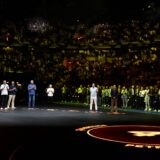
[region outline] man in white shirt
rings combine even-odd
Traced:
[[[4,83],[0,85],[1,95],[1,110],[4,109],[5,109],[6,105],[7,107],[8,95],[9,86],[6,81],[5,79],[3,82]]]
[[[95,111],[99,110],[98,109],[97,104],[97,97],[98,89],[99,88],[95,87],[95,83],[92,83],[92,87],[90,87],[90,112],[92,110],[93,104],[94,102],[95,107]]]
[[[48,88],[46,90],[48,101],[48,105],[51,105],[52,103],[53,98],[55,90],[54,89],[52,85],[53,84],[49,84]]]

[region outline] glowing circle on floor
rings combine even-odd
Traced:
[[[102,140],[116,142],[125,144],[126,147],[132,146],[140,148],[146,147],[149,148],[153,148],[160,149],[160,127],[158,126],[139,125],[112,125],[114,126],[109,126],[95,127],[88,130],[87,133],[89,136]]]

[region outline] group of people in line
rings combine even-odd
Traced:
[[[98,111],[97,99],[98,89],[95,85],[95,83],[92,83],[92,87],[91,85],[89,92],[90,90],[90,105],[89,110],[91,111],[96,110],[94,111]],[[36,85],[35,85],[33,80],[31,80],[31,82],[28,86],[29,99],[28,102],[28,107],[34,107],[35,105],[35,97]],[[113,85],[112,89],[111,90],[111,112],[116,112],[118,111],[117,102],[118,92],[116,86],[117,85]],[[48,99],[48,103],[51,104],[53,99],[54,93],[55,91],[52,85],[53,84],[49,84],[48,88],[46,90],[47,95]],[[94,105],[94,109],[93,107]]]
[[[91,112],[93,110],[98,111],[97,99],[98,89],[95,85],[95,83],[92,83],[92,87],[91,85],[89,92],[90,90],[90,106],[89,108]],[[31,80],[31,82],[28,86],[28,90],[29,96],[28,105],[29,109],[30,107],[33,108],[35,107],[35,98],[36,88],[37,90],[36,85],[35,85],[33,80]],[[117,102],[118,92],[116,86],[117,85],[113,85],[112,89],[111,90],[111,112],[116,112],[118,111]],[[46,91],[48,99],[48,103],[51,104],[53,99],[54,93],[55,91],[52,85],[53,84],[49,84],[48,88],[46,88]],[[94,109],[93,107],[94,105]]]
[[[6,80],[4,80],[0,87],[1,93],[1,110],[6,109],[10,109],[8,108],[15,109],[15,100],[17,89],[17,88],[14,81],[12,81],[10,87],[7,83]],[[8,96],[9,94],[9,98]]]
[[[15,106],[15,102],[16,94],[18,90],[18,86],[19,87],[22,85],[17,82],[15,84],[15,81],[11,81],[11,84],[9,85],[6,80],[3,80],[3,82],[0,86],[1,96],[1,110],[6,110],[10,109],[14,110],[16,108]],[[31,80],[27,87],[28,93],[28,108],[34,108],[35,106],[35,99],[37,87],[33,80]],[[97,101],[97,97],[98,89],[95,85],[95,83],[93,83],[91,88],[90,89],[90,110],[93,110],[93,104],[95,105],[95,109],[96,111],[98,110]],[[53,84],[48,84],[50,85],[46,88],[46,92],[48,99],[48,103],[51,104],[53,99],[54,93],[55,91],[52,85]],[[116,98],[114,101],[113,99],[113,105],[116,107],[113,107],[113,110],[117,111]],[[113,94],[116,96],[117,93],[113,91]]]
[[[8,109],[14,110],[16,108],[15,105],[16,94],[18,90],[21,86],[21,84],[17,82],[13,81],[12,80],[10,86],[6,80],[3,80],[3,82],[0,86],[1,96],[1,105],[0,109],[3,110],[10,110]],[[34,80],[31,80],[27,87],[28,93],[28,108],[34,108],[35,106],[35,99],[37,87],[35,83],[34,84]],[[52,98],[54,94],[54,89],[52,85],[53,84],[49,84],[49,85],[46,90],[46,92],[48,99],[48,101],[51,105]]]
[[[10,109],[14,110],[15,108],[15,102],[16,94],[18,90],[21,86],[21,84],[17,82],[13,81],[11,81],[10,85],[8,84],[6,80],[5,79],[1,85],[0,84],[1,98],[1,110],[6,110]],[[88,88],[89,90],[89,95],[90,99],[89,104],[89,110],[91,111],[96,110],[94,111],[98,111],[98,103],[97,105],[98,98],[98,94],[99,90],[98,87],[96,87],[95,83],[92,83],[92,86]],[[28,108],[34,108],[35,106],[35,100],[37,87],[33,80],[31,80],[27,87],[28,93]],[[118,98],[119,94],[116,85],[112,85],[110,93],[111,100],[110,103],[110,111],[113,112],[117,112],[118,110]],[[52,104],[55,91],[52,84],[49,84],[45,91],[48,99],[48,104],[50,105]],[[150,101],[149,90],[147,87],[146,89],[141,91],[145,92],[143,94],[145,95],[144,99],[145,105],[145,110],[148,111],[150,110]],[[124,86],[121,90],[121,95],[123,108],[127,108],[128,104],[128,99],[126,95],[127,95],[127,91],[125,87]],[[134,93],[134,88],[133,91]]]
[[[90,87],[90,111],[94,110],[96,111],[98,110],[97,99],[98,89],[95,85],[95,83],[92,83],[92,87]],[[118,92],[116,88],[116,84],[115,86],[114,84],[111,90],[111,110],[112,114],[113,112],[117,113],[118,111],[117,103],[118,99]],[[93,103],[95,107],[94,108],[93,110]]]
[[[16,95],[18,90],[21,86],[21,84],[17,82],[13,81],[12,80],[10,84],[5,80],[2,81],[4,82],[0,85],[1,97],[1,105],[0,109],[3,110],[9,110],[9,109],[13,110],[17,107],[15,107],[15,103]],[[30,84],[28,86],[28,91],[29,95],[28,106],[31,106],[31,102],[33,107],[34,107],[35,103],[35,95],[36,85],[35,85],[33,80],[31,80]]]
[[[143,105],[143,101],[145,105],[144,111],[151,111],[152,109],[151,110],[150,98],[152,98],[152,95],[151,97],[149,87],[144,88],[146,89],[141,89],[139,92],[139,99],[136,99],[134,95],[135,95],[134,85],[131,89],[131,93],[130,102],[131,100],[132,104],[136,103],[132,101],[139,101],[139,104]],[[110,111],[113,112],[117,112],[118,110],[118,105],[119,93],[117,88],[116,85],[112,85],[114,86],[111,86],[110,94],[111,100]],[[97,86],[96,88],[94,83],[93,83],[91,88],[90,89],[90,110],[94,109],[93,108],[93,101],[95,105],[95,111],[99,110],[98,109],[97,104],[98,90]],[[128,106],[129,99],[128,98],[128,92],[126,86],[122,87],[121,92],[122,107],[123,108],[127,108]],[[158,109],[159,106],[155,107],[158,112],[159,107]],[[159,91],[158,94],[159,95],[160,95]],[[156,101],[160,102],[159,100]]]

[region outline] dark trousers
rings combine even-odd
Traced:
[[[8,95],[1,95],[1,107],[3,108],[7,107]]]
[[[53,96],[47,96],[47,103],[49,106],[53,105]]]
[[[117,112],[118,109],[117,104],[118,98],[116,97],[111,97],[111,112]]]

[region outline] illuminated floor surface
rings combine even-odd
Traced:
[[[25,107],[20,107],[13,111],[0,111],[0,134],[1,138],[0,149],[0,159],[5,160],[29,160],[36,159],[41,160],[64,159],[64,157],[67,159],[94,159],[92,158],[113,160],[118,159],[123,160],[160,159],[160,151],[159,147],[160,141],[160,135],[159,131],[160,121],[160,114],[151,114],[143,112],[140,113],[136,112],[121,111],[116,114],[111,114],[110,112],[106,111],[91,112],[86,109],[78,107],[79,108],[64,106],[59,107],[54,105],[54,108],[41,107],[34,109],[28,109]],[[119,135],[120,141],[116,140]],[[141,126],[147,126],[144,128]],[[140,131],[140,136],[138,135]]]

